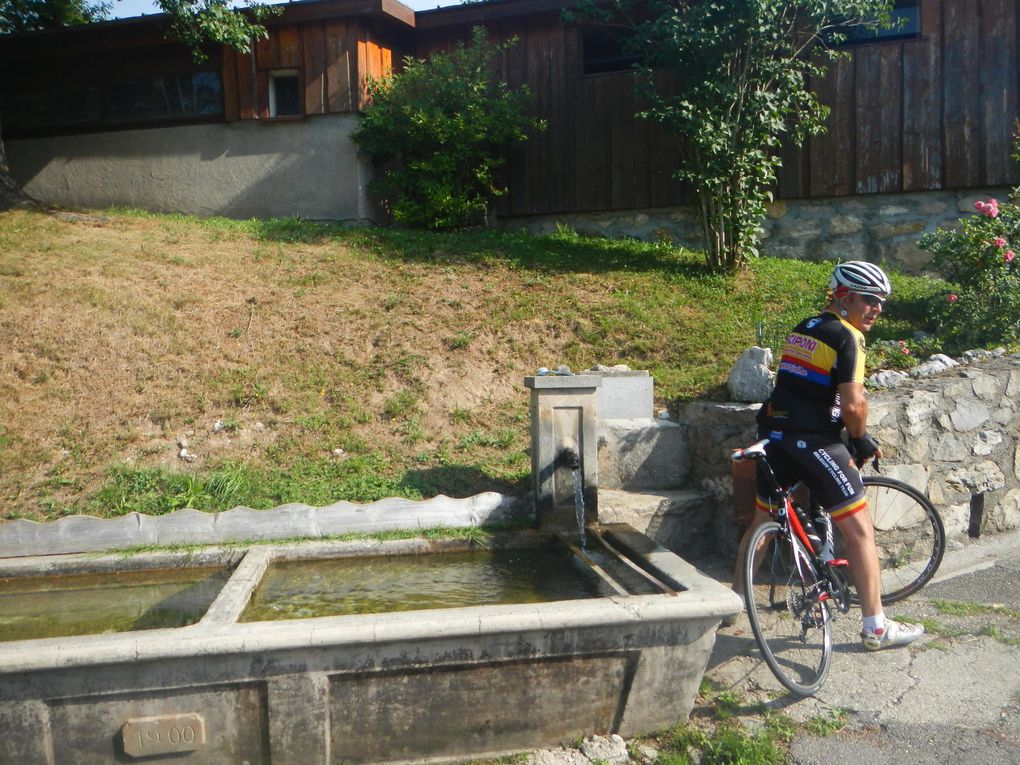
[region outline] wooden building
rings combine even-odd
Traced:
[[[502,217],[543,216],[673,208],[685,202],[683,191],[671,176],[676,164],[676,145],[659,127],[634,118],[636,104],[627,59],[618,57],[596,29],[563,23],[561,15],[569,0],[498,0],[415,13],[395,0],[304,0],[288,4],[270,23],[270,37],[251,55],[212,49],[206,62],[195,63],[181,46],[164,41],[160,16],[0,39],[0,64],[6,74],[0,87],[4,131],[12,166],[31,189],[40,176],[32,174],[48,154],[74,162],[74,146],[88,144],[90,135],[131,132],[121,141],[134,160],[127,172],[138,172],[139,133],[160,129],[162,141],[173,140],[172,127],[249,123],[271,131],[272,140],[257,138],[260,146],[295,140],[283,126],[338,115],[354,118],[366,106],[365,77],[385,73],[405,55],[423,56],[469,38],[472,26],[484,24],[495,41],[518,40],[500,59],[500,74],[511,85],[527,84],[533,93],[533,112],[548,121],[548,129],[515,150],[508,168],[509,195],[499,203]],[[827,133],[784,155],[777,196],[787,200],[821,200],[884,194],[1005,187],[1020,181],[1010,153],[1018,110],[1020,0],[900,0],[896,9],[909,23],[894,36],[856,41],[813,88],[832,109]],[[323,212],[255,207],[253,214],[292,214],[323,217]],[[88,197],[57,197],[53,201],[88,203]],[[34,189],[46,199],[53,178]],[[309,177],[287,183],[322,184],[325,179]],[[335,218],[372,218],[339,210]],[[363,168],[356,174],[363,185],[369,173]],[[115,182],[116,168],[101,169]],[[246,214],[227,205],[226,214]]]

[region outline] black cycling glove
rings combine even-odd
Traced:
[[[848,444],[849,450],[854,460],[858,467],[862,467],[880,448],[879,442],[869,434],[865,433],[864,435],[858,438],[851,437]]]

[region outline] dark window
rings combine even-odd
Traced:
[[[627,50],[625,34],[620,30],[598,28],[582,29],[583,69],[584,74],[595,74],[629,70],[636,64],[641,64],[644,58],[640,55]]]
[[[278,70],[269,72],[269,117],[293,116],[301,114],[299,74],[296,70]]]
[[[79,128],[97,129],[110,124],[139,124],[218,116],[224,114],[221,81],[218,72],[198,72],[140,77],[98,85],[68,86],[28,93],[6,93],[2,97],[5,134],[20,136],[30,132],[64,131]]]
[[[919,0],[897,0],[891,13],[892,27],[877,29],[860,26],[851,27],[847,31],[846,43],[862,43],[886,40],[914,38],[920,36],[920,15]]]
[[[4,132],[17,135],[17,131],[49,126],[58,127],[99,122],[102,115],[101,94],[97,87],[68,87],[36,93],[14,93],[4,95],[2,99],[3,107]]]
[[[141,122],[222,114],[222,99],[220,78],[216,72],[201,72],[192,74],[169,75],[134,79],[113,84],[110,89],[110,120],[120,122]]]

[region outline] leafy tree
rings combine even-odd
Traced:
[[[264,24],[269,15],[279,11],[255,2],[249,2],[246,13],[231,10],[227,0],[155,0],[166,16],[169,37],[185,44],[197,60],[204,60],[203,46],[210,44],[223,44],[242,52],[249,52],[254,41],[268,36]],[[106,0],[0,0],[0,34],[34,31],[95,22],[108,18],[112,4]],[[11,175],[2,138],[0,132],[0,210],[30,202]]]
[[[95,2],[89,0],[0,0],[0,34],[16,33],[96,22],[108,18],[112,3],[103,1]]]
[[[440,230],[456,229],[484,222],[491,199],[506,192],[497,183],[497,169],[506,162],[505,151],[510,144],[526,140],[528,130],[544,128],[543,122],[527,116],[526,107],[531,94],[525,86],[514,91],[494,76],[493,59],[507,45],[492,45],[483,27],[475,27],[470,45],[458,44],[452,51],[434,54],[427,60],[405,57],[402,72],[368,80],[371,103],[354,137],[360,152],[382,171],[371,185],[396,222],[412,227]]]
[[[855,25],[880,26],[889,22],[892,0],[611,0],[607,3],[582,0],[580,16],[624,27],[630,51],[643,55],[644,64],[637,70],[637,87],[648,106],[638,115],[661,124],[682,140],[681,167],[676,176],[690,185],[697,195],[708,264],[713,269],[733,270],[757,254],[757,234],[780,162],[777,153],[785,136],[799,145],[810,135],[822,132],[828,111],[808,89],[809,78],[823,76],[826,62],[840,54],[834,46]],[[661,87],[654,70],[670,69],[678,86]]]

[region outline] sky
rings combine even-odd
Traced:
[[[158,8],[153,0],[114,0],[111,12],[111,18],[119,19],[159,13]],[[461,0],[400,0],[404,4],[417,11],[458,4]]]

